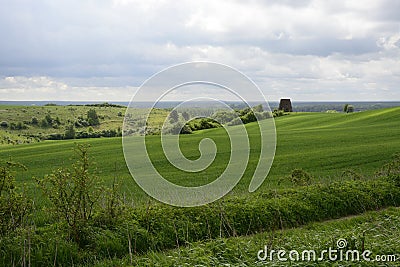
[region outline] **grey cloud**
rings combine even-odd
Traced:
[[[399,59],[400,38],[396,37],[399,32],[400,12],[400,1],[372,1],[370,6],[360,1],[322,1],[316,0],[254,1],[132,1],[128,0],[103,1],[54,1],[50,0],[34,1],[14,1],[3,2],[0,12],[0,77],[15,76],[27,77],[27,83],[19,88],[29,88],[30,78],[45,76],[67,84],[71,88],[103,88],[137,86],[151,75],[169,65],[191,60],[211,60],[233,65],[261,82],[265,78],[278,80],[276,89],[286,86],[304,88],[300,93],[308,96],[307,87],[311,88],[312,81],[337,80],[333,84],[317,83],[331,95],[331,88],[341,85],[344,80],[348,87],[362,87],[364,83],[374,81],[392,91],[399,82]],[[392,72],[385,69],[389,63]],[[346,96],[346,91],[338,91],[342,94]],[[0,93],[0,98],[7,96]]]

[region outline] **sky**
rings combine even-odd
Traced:
[[[274,101],[287,96],[295,101],[400,101],[400,0],[280,0],[221,1],[209,0],[196,1],[134,0],[35,0],[0,0],[0,100],[129,101],[139,86],[154,74],[172,65],[196,60],[217,62],[231,66],[242,72],[256,83],[268,100]]]

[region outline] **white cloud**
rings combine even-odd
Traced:
[[[387,100],[400,99],[398,87],[400,80],[400,12],[400,1],[376,0],[361,1],[351,0],[294,0],[276,1],[272,0],[232,1],[156,1],[123,0],[79,1],[23,1],[6,1],[0,12],[0,34],[3,38],[0,46],[0,99],[25,99],[124,100],[131,97],[130,89],[138,86],[154,73],[170,65],[192,60],[209,60],[230,65],[242,71],[256,81],[272,98],[277,99],[284,94],[295,99],[310,100]],[[373,91],[370,95],[362,90]]]
[[[132,94],[138,89],[135,87],[128,87],[130,86],[121,87],[111,86],[113,87],[101,86],[72,86],[49,77],[37,77],[9,76],[0,80],[0,99],[4,101],[11,100],[35,100],[40,101],[45,100],[85,101],[129,101]]]

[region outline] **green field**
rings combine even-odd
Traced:
[[[230,194],[212,205],[190,209],[179,209],[160,204],[149,197],[137,186],[126,166],[120,137],[105,138],[47,141],[25,144],[0,146],[0,161],[11,160],[25,165],[28,170],[16,172],[16,182],[20,190],[23,184],[34,204],[34,212],[29,220],[34,226],[33,237],[35,266],[53,261],[54,253],[59,253],[58,258],[61,265],[77,261],[84,265],[90,265],[96,262],[101,266],[116,266],[134,264],[145,266],[167,266],[203,264],[209,266],[228,264],[235,266],[250,266],[258,264],[253,254],[264,245],[266,239],[277,247],[292,247],[301,248],[314,243],[312,248],[321,249],[342,233],[349,237],[352,233],[358,238],[370,225],[381,224],[383,228],[375,227],[371,233],[388,235],[388,216],[394,224],[393,232],[398,233],[399,209],[393,209],[380,213],[368,214],[359,218],[324,224],[312,224],[304,228],[276,233],[276,230],[300,226],[310,222],[335,218],[400,204],[400,196],[397,185],[387,182],[385,177],[376,178],[375,173],[385,164],[391,161],[400,150],[400,107],[392,108],[352,113],[297,113],[275,118],[277,137],[276,155],[269,175],[256,193],[249,194],[248,187],[257,164],[260,151],[259,127],[254,123],[246,124],[251,148],[250,160],[243,178]],[[74,151],[76,144],[90,144],[89,156],[94,163],[90,170],[100,178],[102,184],[109,186],[117,179],[123,200],[129,211],[117,225],[103,226],[100,218],[92,222],[87,236],[95,245],[78,245],[70,238],[66,227],[48,212],[49,201],[42,194],[33,177],[40,179],[58,169],[68,167],[77,160]],[[215,161],[206,170],[196,174],[190,174],[175,168],[167,161],[161,149],[160,136],[146,136],[146,143],[152,162],[162,175],[176,184],[196,186],[208,183],[218,177],[226,166],[231,152],[228,138],[224,128],[197,131],[192,134],[180,135],[180,146],[184,155],[191,160],[199,157],[198,143],[206,137],[215,140],[218,151]],[[24,227],[20,232],[11,233],[0,246],[4,256],[0,262],[4,264],[10,257],[20,262],[27,231]],[[312,175],[311,186],[299,186],[292,183],[288,177],[295,168],[304,170]],[[392,238],[369,243],[376,253],[398,252],[398,244]],[[127,239],[135,238],[134,262],[128,255]],[[360,181],[353,181],[351,176],[341,175],[349,169],[363,176]],[[253,236],[215,240],[219,230],[222,237],[239,236],[264,232]],[[119,127],[118,116],[113,108],[107,109],[117,117],[111,127]],[[207,231],[203,219],[209,219],[213,226]],[[165,250],[183,245],[188,247],[172,251]],[[266,211],[271,217],[259,219]],[[299,209],[308,214],[296,214]],[[248,224],[254,216],[256,222]],[[280,266],[275,262],[267,266]],[[139,249],[136,256],[136,239]],[[308,207],[316,208],[314,214]],[[269,220],[273,229],[268,230]]]
[[[400,150],[400,108],[390,108],[386,109],[349,114],[311,113],[295,113],[275,119],[277,132],[277,147],[275,159],[269,175],[260,190],[271,188],[279,188],[292,186],[285,178],[295,168],[301,168],[312,174],[317,182],[329,182],[339,178],[344,170],[350,169],[365,175],[370,175],[386,162],[390,160],[394,154]],[[26,145],[8,146],[2,146],[0,153],[0,158],[4,160],[10,158],[25,165],[28,170],[22,173],[17,177],[18,181],[33,184],[32,176],[41,177],[62,166],[70,165],[74,160],[73,148],[75,143],[89,143],[91,147],[90,154],[96,164],[99,175],[106,183],[116,177],[122,182],[124,191],[135,202],[148,198],[137,186],[130,175],[124,161],[121,138],[101,138],[96,139],[49,141]],[[196,145],[202,138],[209,137],[215,139],[219,149],[217,163],[212,165],[206,176],[203,172],[194,178],[172,167],[165,159],[160,150],[159,136],[149,136],[148,143],[156,166],[168,177],[175,182],[185,184],[204,184],[215,178],[224,166],[218,163],[226,163],[229,156],[229,146],[224,130],[220,128],[196,132],[195,134],[181,136],[181,147],[184,154],[190,158],[194,158],[200,154]],[[252,152],[246,173],[239,185],[235,188],[234,193],[241,193],[246,192],[252,173],[258,161],[258,126],[252,123],[246,126],[250,137]]]

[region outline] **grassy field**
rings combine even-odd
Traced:
[[[148,253],[142,256],[133,258],[132,262],[134,266],[398,266],[400,259],[400,241],[398,237],[400,233],[400,208],[390,208],[385,210],[370,212],[360,215],[319,223],[311,223],[299,228],[270,232],[244,237],[239,237],[220,239],[207,242],[189,244],[186,247],[161,253],[157,252]],[[312,261],[301,260],[301,253],[305,250],[316,250],[316,259],[321,256],[321,251],[331,248],[336,250],[338,239],[345,239],[348,245],[343,251],[352,250],[359,250],[360,261],[345,260],[345,252],[342,261],[330,261],[326,253],[324,259]],[[300,253],[299,261],[287,262],[279,261],[275,252],[271,261],[269,257],[263,261],[257,258],[258,250],[264,250],[266,245],[269,251],[285,250],[287,254],[283,257],[289,258],[289,251],[295,250]],[[127,257],[122,260],[112,260],[99,262],[94,266],[121,266],[131,264],[131,258]],[[371,250],[370,262],[363,260],[361,255],[364,250]],[[376,255],[386,257],[387,262],[376,261]],[[387,260],[389,255],[394,255],[396,260]]]
[[[344,170],[351,169],[365,175],[370,175],[386,162],[390,160],[393,154],[400,151],[400,107],[349,114],[311,113],[294,113],[290,115],[276,118],[277,138],[277,149],[275,159],[269,175],[260,190],[271,188],[279,188],[292,186],[290,182],[284,178],[295,168],[302,168],[314,176],[315,181],[324,182],[340,179],[341,174]],[[27,183],[29,189],[34,191],[32,176],[41,177],[62,166],[69,166],[73,161],[73,151],[74,143],[89,143],[91,147],[90,154],[96,164],[98,174],[105,183],[109,182],[116,176],[120,182],[128,200],[136,203],[149,200],[146,195],[135,184],[126,167],[122,151],[121,138],[102,138],[96,139],[49,141],[25,145],[7,146],[2,146],[0,153],[0,158],[4,160],[10,158],[25,165],[29,169],[17,176],[18,181]],[[228,140],[223,128],[200,131],[194,134],[180,136],[182,152],[191,159],[200,156],[196,145],[202,138],[209,137],[216,141],[218,148],[217,160],[210,168],[194,177],[176,169],[165,160],[165,156],[160,151],[160,141],[158,136],[148,136],[148,146],[156,167],[168,178],[177,183],[189,185],[197,185],[206,183],[215,178],[224,168],[230,154]],[[252,149],[250,160],[245,175],[233,193],[242,193],[247,191],[248,184],[258,160],[259,147],[258,128],[256,124],[247,124]]]
[[[99,266],[141,265],[169,266],[203,264],[207,266],[223,265],[244,266],[265,264],[257,261],[256,254],[265,244],[275,248],[307,248],[320,250],[340,237],[351,238],[353,234],[358,245],[362,233],[369,229],[367,245],[376,253],[398,252],[398,242],[388,236],[389,227],[396,235],[398,231],[399,209],[365,215],[359,218],[324,224],[313,224],[301,229],[278,232],[274,230],[300,226],[309,222],[330,219],[399,204],[398,184],[386,181],[384,176],[374,180],[374,173],[393,158],[393,154],[400,152],[400,107],[348,114],[340,113],[293,113],[275,119],[277,134],[277,147],[275,159],[269,175],[257,193],[249,194],[247,189],[258,160],[260,141],[258,124],[251,123],[246,125],[250,142],[251,154],[245,175],[228,197],[210,205],[191,209],[179,209],[155,203],[136,185],[125,164],[121,138],[105,138],[70,140],[44,141],[37,143],[0,146],[0,160],[12,160],[24,164],[28,170],[16,173],[16,180],[20,188],[23,183],[34,204],[34,211],[21,229],[0,238],[1,259],[5,265],[9,261],[26,262],[26,242],[32,242],[32,257],[35,266],[56,261],[62,264],[68,264],[72,261],[90,265],[100,259]],[[35,184],[33,177],[41,178],[59,168],[71,166],[76,160],[74,153],[77,144],[91,144],[89,156],[96,163],[91,167],[103,184],[108,185],[116,178],[121,187],[124,202],[130,211],[113,224],[103,223],[104,213],[98,211],[95,219],[90,221],[85,235],[89,243],[85,244],[72,238],[66,224],[47,209],[49,203]],[[176,169],[166,159],[162,152],[159,135],[146,137],[148,151],[155,166],[167,179],[178,184],[193,186],[204,184],[216,178],[224,169],[231,153],[228,136],[222,127],[180,136],[180,146],[184,155],[191,159],[199,157],[198,143],[204,138],[210,138],[215,141],[218,151],[215,161],[206,170],[194,175]],[[297,188],[288,177],[294,168],[302,168],[313,176],[311,186]],[[133,240],[144,256],[134,255],[134,262],[127,255],[127,240]],[[359,181],[343,182],[352,178],[341,174],[350,168],[365,177]],[[267,232],[253,236],[214,240],[219,236],[241,236],[260,232]],[[386,237],[372,242],[370,233],[377,235],[381,233]],[[183,246],[189,246],[172,252],[165,249]],[[280,262],[267,262],[271,266],[280,266]],[[322,262],[323,266],[329,266],[330,262]],[[273,231],[268,231],[268,225],[272,227]],[[377,227],[368,227],[379,223]],[[395,226],[390,228],[391,221]]]

